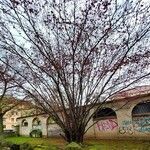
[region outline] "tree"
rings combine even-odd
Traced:
[[[13,94],[16,95],[15,93],[15,89],[17,92],[17,89],[18,85],[14,82],[15,76],[15,74],[12,74],[10,67],[9,68],[10,63],[8,59],[5,59],[5,64],[1,62],[0,63],[0,133],[3,133],[3,118],[6,113],[11,110],[19,104],[19,101],[14,98],[13,95]],[[4,61],[4,58],[3,59]]]
[[[87,131],[86,126],[97,110],[109,99],[116,93],[132,86],[146,79],[150,74],[148,69],[149,65],[149,58],[150,54],[149,47],[150,13],[149,14],[150,6],[140,0],[136,1],[126,0],[122,2],[115,0],[99,0],[84,1],[64,0],[54,1],[46,0],[1,0],[0,5],[1,12],[0,35],[1,41],[0,45],[3,50],[12,55],[12,59],[18,62],[18,65],[11,65],[11,68],[18,74],[19,80],[23,80],[27,83],[20,85],[24,92],[37,102],[45,112],[51,115],[54,120],[62,129],[64,138],[69,142],[73,141],[82,142],[84,135]],[[57,110],[63,110],[58,114]],[[94,107],[95,112],[92,111]]]

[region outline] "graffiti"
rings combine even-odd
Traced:
[[[125,127],[120,127],[119,129],[119,133],[122,134],[127,134],[125,133],[132,135],[133,133],[133,128],[129,126]]]
[[[133,120],[133,126],[136,131],[141,132],[150,132],[150,117],[137,117],[139,118],[134,117]]]
[[[102,120],[98,122],[96,123],[98,124],[96,124],[99,131],[111,131],[117,128],[118,126],[118,125],[115,119],[114,120],[110,119],[106,120]]]
[[[132,121],[128,120],[124,120],[123,122],[122,120],[122,125],[125,126],[131,125],[132,123]]]
[[[119,133],[122,134],[128,134],[132,135],[133,134],[132,121],[128,120],[124,120],[123,122],[122,120],[122,124],[120,128],[119,129]]]

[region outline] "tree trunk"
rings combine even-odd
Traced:
[[[66,139],[65,140],[70,143],[72,142],[81,143],[83,142],[84,132],[80,130],[75,130],[77,131],[73,130],[68,131],[70,130],[66,130],[65,133],[65,137]]]
[[[3,114],[0,114],[0,134],[3,133]]]

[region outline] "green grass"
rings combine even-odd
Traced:
[[[137,141],[133,140],[89,140],[85,141],[85,144],[91,145],[91,147],[95,147],[93,146],[97,147],[97,150],[150,150],[150,141],[136,140]]]
[[[128,140],[96,140],[92,139],[94,140],[85,140],[84,144],[87,145],[89,145],[84,149],[87,150],[150,150],[150,141],[146,141],[136,140],[138,141]],[[64,140],[57,138],[38,138],[20,137],[9,137],[5,139],[7,141],[16,144],[28,143],[34,146],[37,145],[43,145],[48,146],[52,145],[57,146],[63,148],[67,144]]]
[[[7,142],[10,142],[15,144],[19,144],[28,143],[32,145],[47,145],[45,146],[52,145],[57,145],[62,146],[66,144],[64,140],[55,138],[38,138],[24,137],[8,137],[5,139]]]

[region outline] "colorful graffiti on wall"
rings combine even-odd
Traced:
[[[124,120],[122,123],[121,127],[119,127],[119,133],[122,134],[128,134],[132,135],[134,131],[135,130],[139,132],[150,133],[150,116],[146,116],[148,117],[133,117],[133,121],[129,120]],[[97,129],[100,131],[112,131],[118,128],[118,124],[116,119],[107,119],[105,120],[101,120],[96,123]]]
[[[134,117],[133,120],[133,124],[134,130],[138,131],[139,132],[145,132],[143,133],[148,132],[150,132],[150,116],[145,117],[147,116],[143,117]]]
[[[97,122],[96,125],[99,131],[110,131],[115,130],[118,126],[117,120],[115,119],[109,119],[105,120],[102,120]]]
[[[133,134],[132,121],[128,120],[124,120],[123,122],[122,120],[122,124],[120,128],[119,126],[119,133],[122,134],[128,134],[132,135]]]

